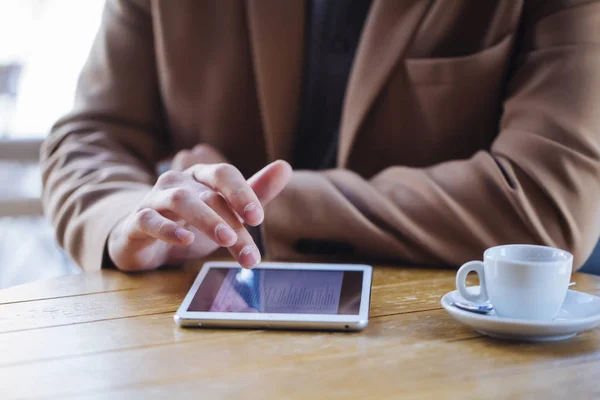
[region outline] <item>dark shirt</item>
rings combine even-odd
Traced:
[[[363,26],[372,0],[312,0],[307,3],[307,13],[302,94],[296,144],[292,163],[295,169],[327,169],[335,166],[338,140],[338,133],[346,87]]]

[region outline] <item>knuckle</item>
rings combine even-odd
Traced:
[[[173,159],[172,166],[175,168],[183,168],[188,162],[191,156],[190,152],[187,150],[182,150],[181,152],[177,153],[175,157]]]
[[[232,226],[232,228],[236,234],[240,234],[246,231],[246,228],[241,224],[236,224]]]
[[[214,168],[214,172],[215,178],[219,181],[225,180],[237,171],[237,169],[231,165],[226,163],[219,163],[221,164],[216,164]]]
[[[245,198],[249,197],[250,193],[250,191],[248,187],[242,186],[232,191],[231,195],[236,198]]]
[[[196,216],[194,225],[199,229],[206,231],[206,230],[210,231],[210,228],[217,225],[215,222],[214,214],[208,211],[200,211]]]
[[[197,144],[193,149],[193,153],[199,153],[197,154],[206,153],[212,151],[211,147],[205,144]]]
[[[172,229],[171,230],[170,224],[165,220],[163,220],[158,223],[157,228],[156,228],[159,235],[164,237],[169,235]]]
[[[174,183],[179,181],[181,173],[176,171],[171,170],[164,173],[160,175],[157,181],[157,185],[160,186],[167,186]]]
[[[211,206],[218,204],[220,197],[217,193],[211,190],[206,190],[201,192],[200,192],[199,196],[202,201]]]
[[[148,208],[145,208],[137,212],[136,216],[136,220],[139,226],[144,227],[148,226],[148,225],[151,221],[153,218],[154,214],[153,210],[152,210]]]
[[[179,157],[184,158],[184,159],[189,157],[191,154],[190,150],[184,149],[186,150],[182,150],[176,155]]]
[[[176,188],[171,191],[168,195],[168,203],[174,206],[178,206],[180,205],[186,200],[187,196],[187,191],[184,189],[180,188]]]

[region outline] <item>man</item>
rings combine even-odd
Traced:
[[[210,1],[108,0],[100,31],[81,76],[74,111],[57,123],[42,150],[45,207],[56,228],[59,241],[85,270],[112,264],[124,270],[143,270],[207,255],[223,246],[246,268],[260,261],[259,246],[274,260],[374,259],[415,264],[455,265],[480,256],[484,248],[503,243],[539,243],[572,250],[578,267],[591,251],[600,233],[600,52],[600,0],[517,0],[469,1],[398,0],[348,1],[214,0]],[[156,178],[155,164],[177,153],[174,170]]]

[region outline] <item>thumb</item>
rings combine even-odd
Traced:
[[[252,176],[248,181],[249,184],[257,195],[263,206],[270,202],[273,199],[282,191],[292,178],[293,170],[289,163],[282,160],[278,160],[269,164]]]

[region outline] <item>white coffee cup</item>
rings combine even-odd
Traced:
[[[456,278],[456,287],[464,299],[477,304],[481,304],[490,301],[499,316],[512,318],[540,320],[551,320],[555,317],[564,301],[568,290],[572,269],[573,256],[566,251],[550,247],[530,245],[506,245],[489,248],[484,253],[484,261],[472,261],[465,264],[459,269]],[[476,294],[466,288],[466,277],[471,272],[477,272],[480,282],[480,291]]]

